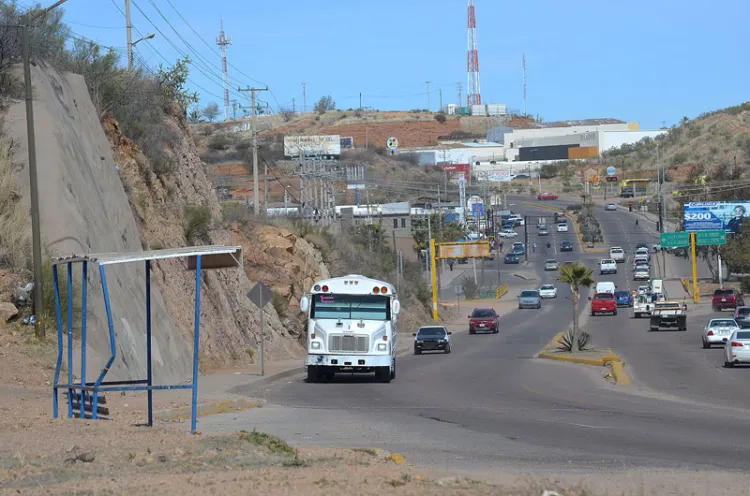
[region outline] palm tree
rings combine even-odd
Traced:
[[[577,262],[569,265],[563,265],[560,269],[560,274],[558,280],[569,285],[571,290],[573,310],[573,327],[571,343],[571,352],[575,352],[580,351],[578,337],[579,333],[578,318],[578,306],[580,299],[580,289],[583,287],[589,288],[594,284],[593,271],[582,264]]]

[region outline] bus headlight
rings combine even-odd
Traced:
[[[387,344],[385,343],[378,343],[377,348],[377,350],[383,352],[387,351]]]
[[[311,349],[318,350],[321,348],[321,343],[317,341],[313,341],[311,344]]]

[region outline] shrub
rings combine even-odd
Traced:
[[[479,294],[479,289],[473,277],[467,276],[462,277],[463,294],[467,300],[476,299]]]
[[[209,236],[209,231],[212,219],[210,207],[202,205],[187,205],[185,209],[185,218],[184,231],[185,237],[188,242],[193,243],[198,240],[201,241],[207,241]]]
[[[746,277],[741,280],[741,282],[740,289],[743,294],[750,294],[750,277]]]
[[[32,266],[31,256],[32,250],[32,240],[28,209],[21,204],[21,197],[18,189],[17,176],[12,164],[13,142],[6,138],[0,136],[0,227],[0,267],[5,267],[16,273],[26,270],[31,270]]]
[[[434,118],[437,122],[442,124],[446,122],[447,118],[445,114],[441,112],[435,115]]]
[[[232,138],[225,134],[215,134],[208,140],[207,147],[212,150],[227,150],[232,144]]]
[[[573,330],[569,328],[561,338],[558,348],[559,350],[569,352],[572,350],[572,346],[574,337]],[[577,337],[578,345],[580,351],[586,351],[588,343],[590,339],[590,335],[584,331],[580,331]]]

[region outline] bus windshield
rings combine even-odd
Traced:
[[[315,294],[313,300],[310,317],[316,319],[391,320],[390,301],[389,296],[371,295],[322,294]]]

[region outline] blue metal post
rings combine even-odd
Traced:
[[[195,433],[197,429],[197,403],[198,383],[199,361],[199,348],[200,338],[199,334],[200,324],[200,302],[201,280],[201,255],[196,255],[196,285],[195,308],[194,333],[194,348],[192,389],[191,422],[191,432]]]
[[[81,333],[81,386],[86,386],[87,369],[86,365],[87,343],[87,276],[88,272],[87,261],[82,261],[82,300]],[[89,394],[83,389],[81,389],[81,410],[82,418],[85,417],[85,399]]]
[[[151,307],[151,284],[150,280],[151,274],[151,265],[150,260],[146,260],[145,264],[146,278],[146,333],[147,365],[147,383],[149,387],[147,394],[148,418],[147,426],[153,426],[153,392],[151,388],[153,384],[152,375],[152,330]]]
[[[109,297],[104,265],[99,265],[99,269],[105,306],[107,317],[110,342],[110,357],[97,379],[94,385],[92,404],[92,419],[98,419],[98,389],[113,363],[116,357],[115,333]]]
[[[68,382],[69,386],[73,384],[73,335],[72,331],[73,317],[73,296],[72,273],[72,262],[67,263],[67,291],[68,315],[67,320],[68,354]],[[68,417],[73,418],[73,399],[74,389],[70,387],[68,389]]]
[[[63,347],[62,324],[59,290],[58,268],[57,265],[53,265],[53,279],[56,315],[58,333],[58,353],[53,384],[53,416],[56,420],[59,415],[59,408],[58,387],[63,355]]]

